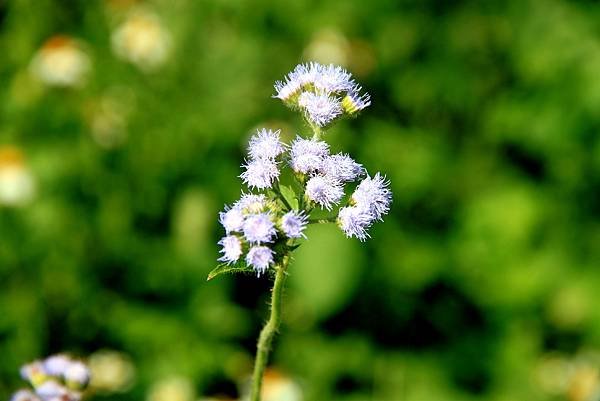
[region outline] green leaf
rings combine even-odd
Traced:
[[[252,268],[242,263],[238,263],[233,265],[221,264],[219,265],[208,274],[207,281],[209,281],[218,276],[222,274],[245,273],[251,273],[255,271]]]
[[[298,200],[294,191],[290,186],[282,185],[280,185],[279,189],[281,194],[288,203],[294,210],[298,210],[299,209],[299,205]]]

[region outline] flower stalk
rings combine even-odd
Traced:
[[[370,227],[388,213],[391,201],[388,179],[378,173],[371,177],[363,166],[346,153],[332,154],[330,146],[324,139],[327,128],[343,117],[355,117],[358,112],[370,105],[369,94],[360,94],[361,88],[347,71],[340,67],[311,63],[298,65],[283,81],[275,82],[276,97],[292,109],[301,113],[313,135],[299,135],[288,144],[281,142],[280,130],[260,129],[251,137],[240,177],[251,193],[243,193],[238,201],[228,206],[219,215],[219,220],[226,232],[219,242],[221,249],[220,265],[209,273],[208,280],[224,273],[253,272],[257,275],[274,275],[269,318],[259,336],[250,392],[250,401],[260,401],[262,382],[273,340],[281,322],[283,289],[291,253],[301,245],[306,236],[304,232],[308,224],[336,223],[346,236],[366,240]],[[347,205],[343,206],[340,202],[348,196],[346,184],[359,182]],[[323,217],[310,216],[316,208],[333,213]],[[291,176],[293,182],[283,183],[279,181]]]
[[[282,308],[282,301],[287,265],[289,260],[289,256],[285,255],[280,265],[275,267],[275,278],[272,290],[271,299],[270,315],[269,319],[261,331],[258,341],[251,386],[251,401],[260,401],[263,375],[267,364],[272,342],[274,337],[278,330],[281,322]]]

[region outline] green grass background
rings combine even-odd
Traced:
[[[98,400],[143,400],[154,382],[173,375],[189,378],[197,395],[237,395],[236,385],[249,372],[254,342],[266,314],[269,283],[265,278],[227,277],[204,281],[218,256],[218,211],[240,195],[239,175],[248,136],[260,126],[280,127],[286,140],[308,131],[297,117],[274,98],[272,84],[302,60],[341,61],[372,95],[373,105],[357,119],[340,123],[326,135],[334,150],[349,152],[372,172],[383,171],[391,181],[395,199],[389,217],[372,229],[372,239],[363,244],[346,238],[334,227],[312,227],[292,266],[286,294],[284,322],[271,363],[302,385],[306,400],[399,401],[481,400],[593,400],[593,392],[578,392],[589,375],[598,390],[598,347],[600,343],[600,50],[600,7],[594,1],[524,0],[505,1],[377,0],[314,1],[158,0],[142,4],[157,13],[172,38],[172,51],[164,67],[146,73],[114,56],[109,39],[119,21],[107,1],[0,0],[0,144],[20,147],[36,181],[37,195],[23,208],[0,207],[0,399],[19,386],[18,367],[26,361],[62,350],[85,356],[99,349],[118,349],[131,357],[137,372],[134,385],[127,393],[99,395]],[[84,41],[93,66],[84,87],[70,90],[47,88],[30,76],[29,67],[33,55],[46,39],[61,32]],[[106,96],[114,96],[127,109],[123,142],[103,148],[91,135],[89,113]],[[547,369],[548,360],[563,360],[563,370]]]

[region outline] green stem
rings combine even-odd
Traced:
[[[332,223],[336,222],[337,218],[336,216],[328,216],[330,217],[322,218],[318,218],[310,219],[308,220],[308,224],[312,224],[319,223],[319,224],[324,223]]]
[[[267,363],[272,341],[279,327],[281,320],[281,304],[286,272],[289,256],[285,255],[281,264],[275,267],[276,271],[275,279],[272,291],[271,306],[270,316],[268,321],[261,331],[258,342],[251,387],[251,401],[260,401],[262,381],[264,373]]]

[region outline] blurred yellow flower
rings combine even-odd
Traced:
[[[84,50],[80,42],[68,36],[62,35],[55,35],[46,41],[33,58],[30,67],[31,71],[36,77],[47,85],[61,87],[76,87],[81,86],[84,82],[91,65],[90,59]]]

